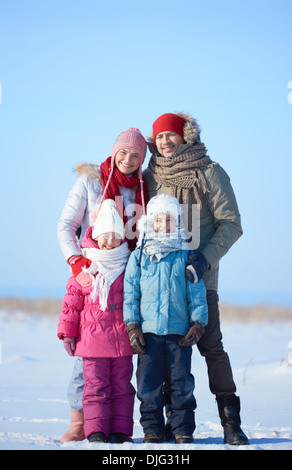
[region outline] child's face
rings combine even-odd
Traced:
[[[140,166],[141,158],[140,154],[135,150],[130,148],[125,148],[127,149],[122,149],[118,151],[115,158],[115,162],[116,166],[123,174],[128,175],[132,174],[133,173],[138,170],[139,166]]]
[[[155,232],[164,233],[171,233],[175,232],[176,228],[176,222],[174,217],[168,213],[160,213],[155,216],[154,221],[154,230]]]
[[[119,234],[115,233],[105,233],[98,236],[98,237],[94,239],[98,244],[100,249],[103,250],[110,250],[116,248],[121,245],[122,241],[122,240]]]

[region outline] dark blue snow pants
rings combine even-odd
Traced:
[[[165,360],[170,383],[171,413],[169,421],[173,434],[181,433],[192,434],[195,429],[194,411],[196,407],[196,401],[193,394],[194,390],[194,378],[191,372],[191,364],[192,348],[178,345],[180,335],[170,335],[160,336],[150,333],[145,333],[144,336],[146,343],[146,354],[139,355],[138,359],[137,376],[137,397],[141,401],[140,410],[141,417],[140,422],[145,433],[152,432],[160,436],[164,436],[164,423],[163,408],[165,404],[165,400],[163,392],[163,386],[165,374]]]

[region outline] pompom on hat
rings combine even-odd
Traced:
[[[115,201],[108,199],[104,200],[102,204],[93,226],[92,234],[92,238],[95,239],[99,236],[106,233],[114,233],[119,234],[122,240],[125,237],[124,224],[116,208]]]

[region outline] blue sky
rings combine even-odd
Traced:
[[[221,262],[219,293],[222,299],[238,303],[269,302],[292,305],[291,247],[292,101],[291,97],[292,59],[292,0],[256,0],[152,1],[142,2],[109,0],[57,1],[10,0],[0,2],[0,64],[1,102],[0,106],[1,210],[1,256],[0,295],[27,296],[62,296],[69,273],[57,241],[56,226],[68,192],[77,178],[72,169],[80,161],[100,163],[110,154],[113,142],[119,132],[129,127],[138,127],[146,137],[151,130],[152,122],[164,112],[186,111],[196,117],[201,127],[201,136],[211,158],[221,164],[230,176],[241,211],[244,235]]]

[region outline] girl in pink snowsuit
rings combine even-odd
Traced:
[[[81,244],[83,256],[91,260],[91,266],[83,272],[90,280],[87,287],[81,286],[72,275],[67,284],[67,293],[64,297],[58,327],[58,337],[63,340],[66,351],[71,355],[83,357],[83,370],[85,385],[82,404],[84,413],[84,430],[86,438],[91,442],[111,442],[120,443],[131,440],[133,429],[133,414],[135,390],[131,383],[133,370],[132,357],[134,352],[130,344],[123,320],[123,286],[124,272],[130,253],[127,243],[124,239],[124,225],[115,208],[115,202],[109,199],[104,201],[93,227],[88,228]]]

